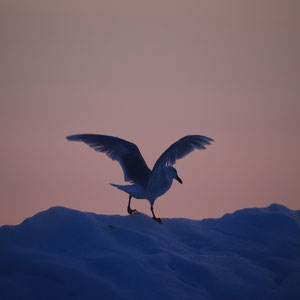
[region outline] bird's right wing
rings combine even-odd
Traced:
[[[65,137],[70,141],[81,141],[87,144],[96,151],[105,153],[113,160],[117,160],[120,164],[122,168],[124,173],[124,177],[125,181],[129,181],[135,183],[144,184],[147,180],[151,173],[151,171],[148,167],[143,158],[138,148],[135,144],[117,137],[108,136],[104,135],[90,134],[78,134]]]
[[[191,152],[195,149],[206,149],[206,147],[204,146],[210,145],[214,140],[208,137],[199,135],[189,135],[180,139],[174,143],[164,152],[163,153],[156,162],[153,168],[153,172],[162,167],[175,164],[177,160],[182,158]]]

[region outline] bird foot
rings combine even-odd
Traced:
[[[138,210],[134,209],[131,209],[129,206],[127,209],[128,214],[131,214],[136,212]]]
[[[163,224],[163,223],[160,218],[157,218],[153,217],[152,219],[156,221],[161,224]]]

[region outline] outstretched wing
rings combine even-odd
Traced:
[[[146,164],[138,148],[135,144],[119,138],[110,136],[93,134],[78,134],[76,135],[67,136],[66,138],[71,141],[81,141],[87,144],[96,151],[105,153],[113,160],[117,160],[120,164],[122,168],[124,173],[124,177],[125,181],[129,181],[135,183],[144,184],[147,180],[150,175],[151,171]]]
[[[159,168],[162,167],[175,164],[177,160],[182,158],[191,152],[195,149],[206,149],[206,146],[211,144],[214,140],[208,137],[199,135],[190,135],[182,138],[177,141],[170,146],[159,158],[156,162],[153,168],[153,172]]]

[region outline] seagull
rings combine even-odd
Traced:
[[[136,213],[136,209],[131,209],[131,198],[141,199],[145,199],[149,201],[153,219],[162,224],[161,219],[156,217],[154,211],[153,206],[156,199],[166,193],[172,185],[174,178],[182,185],[182,180],[178,175],[177,171],[173,166],[177,160],[182,158],[196,149],[204,149],[214,141],[213,139],[205,136],[197,135],[188,135],[178,140],[163,152],[154,165],[152,170],[149,169],[137,146],[133,143],[120,138],[106,135],[92,134],[75,134],[65,138],[70,141],[80,141],[85,143],[95,150],[106,154],[110,158],[119,162],[123,170],[124,176],[124,181],[132,183],[129,185],[121,185],[109,183],[113,186],[129,194],[129,200],[127,208],[128,214]]]

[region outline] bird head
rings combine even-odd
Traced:
[[[170,173],[171,177],[176,180],[181,184],[183,183],[182,179],[179,177],[177,171],[174,167],[170,166],[167,168],[169,173]]]

